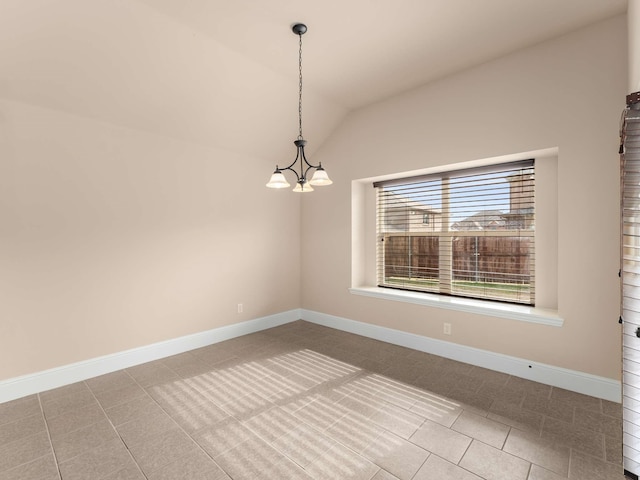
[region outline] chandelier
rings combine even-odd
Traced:
[[[284,168],[280,168],[276,164],[276,168],[266,186],[270,188],[286,188],[290,186],[283,173],[288,170],[294,173],[296,177],[296,185],[293,191],[295,192],[304,193],[313,191],[312,186],[322,186],[329,185],[333,183],[329,178],[327,173],[320,163],[317,165],[312,165],[306,158],[304,149],[306,142],[303,137],[302,130],[302,35],[308,30],[305,24],[295,24],[292,28],[293,33],[299,36],[299,86],[298,105],[299,133],[298,138],[294,141],[297,151],[295,159],[290,165]],[[314,171],[312,178],[308,181],[308,175],[312,169]]]

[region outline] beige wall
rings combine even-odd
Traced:
[[[262,188],[282,152],[294,153],[292,144],[279,150],[295,123],[285,102],[294,83],[242,62],[226,50],[219,54],[242,73],[253,72],[266,83],[253,93],[263,99],[264,115],[247,127],[245,114],[230,119],[217,115],[193,128],[204,98],[225,88],[213,88],[219,57],[212,57],[208,75],[188,94],[190,108],[180,116],[145,108],[147,96],[156,101],[170,85],[154,83],[154,75],[133,84],[125,74],[132,67],[110,57],[109,68],[99,76],[87,61],[95,51],[76,41],[61,60],[45,47],[70,35],[94,35],[108,43],[124,17],[129,20],[124,32],[135,37],[147,11],[137,4],[117,3],[127,12],[114,11],[107,17],[92,11],[96,21],[85,31],[69,29],[65,22],[72,16],[38,9],[37,26],[30,8],[23,18],[5,20],[2,31],[13,48],[4,72],[0,117],[0,381],[2,380],[300,307],[618,379],[619,375],[618,270],[618,189],[617,124],[626,88],[626,19],[618,18],[507,57],[350,114],[320,151],[309,151],[314,162],[323,161],[335,184],[302,197]],[[558,147],[558,308],[566,323],[561,329],[350,295],[352,250],[351,221],[352,180],[551,147]],[[165,42],[168,47],[148,51],[159,62],[164,56],[215,51],[208,40],[157,15],[153,32],[144,31],[150,45]],[[317,96],[307,94],[309,111],[324,109],[309,146],[316,148],[344,111]],[[112,97],[113,80],[126,84],[125,96]],[[441,336],[444,321],[454,324],[453,337]],[[214,185],[214,175],[224,176],[229,181]],[[229,149],[244,141],[243,154]],[[234,103],[220,94],[215,102]],[[244,313],[238,314],[236,304],[244,303]]]
[[[273,166],[270,161],[95,121],[91,119],[9,101],[0,101],[0,380],[39,371],[300,307],[300,207],[292,192],[284,195],[264,187]],[[237,314],[237,303],[244,303],[244,313]]]
[[[618,265],[619,249],[618,122],[626,91],[626,18],[622,16],[522,51],[350,114],[315,157],[329,170],[335,183],[331,190],[303,198],[303,308],[388,327],[526,359],[616,379],[620,378],[620,346]],[[352,295],[347,290],[352,284],[352,242],[361,243],[361,239],[352,238],[352,184],[354,180],[536,150],[557,148],[558,227],[557,242],[540,241],[537,246],[549,249],[549,243],[557,244],[557,305],[565,325],[560,328]],[[453,336],[442,336],[442,322],[453,323]],[[355,249],[356,263],[362,261],[365,254]],[[355,283],[365,276],[355,275]]]

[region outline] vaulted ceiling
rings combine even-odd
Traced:
[[[626,0],[263,0],[0,0],[0,98],[54,109],[127,127],[243,152],[272,162],[282,155],[290,156],[297,133],[297,39],[289,27],[295,22],[305,22],[310,29],[304,37],[304,129],[311,151],[321,144],[347,112],[492,59],[626,11]]]

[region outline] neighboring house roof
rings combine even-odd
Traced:
[[[497,229],[502,229],[506,227],[505,214],[498,210],[485,210],[476,213],[458,222],[453,223],[451,227],[452,230],[474,230]]]

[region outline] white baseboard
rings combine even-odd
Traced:
[[[379,326],[303,309],[301,318],[306,321],[421,351],[490,369],[523,378],[619,403],[621,402],[621,381],[535,362],[427,337]]]
[[[300,319],[344,331],[430,353],[554,386],[616,402],[621,402],[621,383],[615,380],[539,363],[405,332],[303,309],[295,309],[289,311],[141,347],[7,380],[0,381],[0,403],[59,387],[97,376],[180,353],[277,326]]]
[[[37,373],[0,381],[0,403],[59,387],[115,371],[213,344],[226,340],[277,326],[297,320],[301,318],[301,309],[295,309],[289,311],[214,329],[133,349],[43,371]]]

